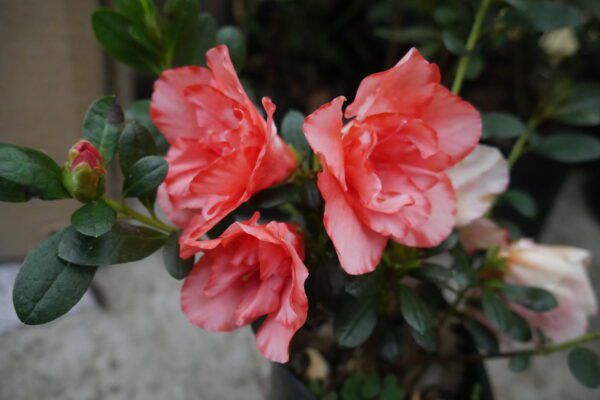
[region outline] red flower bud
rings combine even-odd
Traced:
[[[89,202],[98,199],[104,192],[104,180],[105,170],[102,165],[102,156],[94,146],[86,140],[81,140],[71,148],[68,155],[68,159],[63,168],[63,184],[72,196],[82,202]]]

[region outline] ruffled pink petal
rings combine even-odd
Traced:
[[[203,257],[194,267],[189,276],[185,279],[181,293],[181,304],[182,310],[190,322],[210,332],[222,332],[234,330],[238,327],[235,318],[235,311],[243,297],[244,292],[237,286],[231,286],[220,292],[218,296],[210,297],[205,294],[205,287],[208,281],[212,259],[209,257]]]
[[[387,238],[374,232],[362,223],[346,199],[338,181],[328,172],[324,171],[318,177],[318,186],[325,201],[324,224],[328,234],[332,241],[343,269],[350,274],[356,275],[373,271],[379,262],[384,248],[387,242]]]
[[[239,103],[246,104],[251,104],[244,91],[230,58],[228,49],[226,45],[219,45],[209,50],[206,54],[206,59],[207,65],[214,75],[216,83],[216,87],[229,97],[235,100]]]
[[[296,168],[296,161],[294,156],[285,143],[277,133],[277,129],[273,120],[273,115],[275,111],[275,106],[269,97],[264,97],[262,100],[267,117],[265,133],[264,148],[264,154],[253,174],[250,192],[254,193],[284,181]]]
[[[246,291],[243,298],[235,312],[236,322],[238,326],[243,326],[251,323],[258,318],[269,313],[273,312],[279,308],[281,300],[280,297],[280,292],[284,282],[282,277],[275,275],[266,280],[257,280],[246,287]]]
[[[438,183],[425,193],[428,198],[431,205],[431,213],[427,222],[417,227],[412,228],[404,238],[395,238],[395,240],[404,245],[412,247],[432,247],[438,245],[450,235],[454,226],[456,211],[456,203],[454,191],[450,181],[447,177],[442,177]]]
[[[279,322],[271,315],[269,315],[260,327],[255,338],[257,348],[266,358],[274,362],[285,363],[289,360],[289,346],[292,338],[298,329]]]
[[[488,146],[480,145],[462,161],[447,171],[457,196],[457,226],[464,226],[483,216],[491,206],[496,197],[507,189],[509,182],[509,169],[508,164],[498,149]]]
[[[308,142],[313,150],[319,157],[322,163],[326,165],[332,175],[336,177],[345,190],[346,186],[344,167],[344,152],[342,140],[342,107],[345,97],[341,96],[336,98],[331,102],[324,105],[305,118],[303,126],[303,130]]]
[[[197,126],[211,134],[211,131],[233,130],[238,129],[244,116],[241,104],[224,95],[223,92],[208,85],[193,85],[186,88],[184,94],[187,100],[196,107],[194,108],[196,117]]]
[[[354,102],[347,107],[345,113],[346,118],[356,117],[361,119],[371,115],[390,112],[395,113],[400,112],[404,114],[419,114],[431,100],[434,90],[440,81],[439,67],[426,61],[414,47],[393,67],[386,71],[367,76],[360,84]]]
[[[167,70],[162,73],[160,78],[155,83],[150,108],[150,115],[153,122],[170,143],[177,138],[185,137],[190,138],[198,138],[201,134],[196,123],[195,107],[185,99],[184,92],[188,86],[201,84],[205,85],[210,83],[212,79],[212,74],[205,68],[189,66]]]
[[[440,150],[446,155],[450,157],[450,165],[457,163],[469,154],[475,147],[480,140],[482,127],[480,114],[471,104],[452,94],[449,90],[439,84],[436,88],[433,99],[425,109],[421,117],[426,124],[437,132]]]

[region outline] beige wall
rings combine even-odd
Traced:
[[[77,139],[86,107],[105,91],[104,55],[96,43],[91,29],[89,15],[96,5],[95,0],[0,0],[0,141],[38,148],[46,152],[61,164],[71,143]],[[53,202],[34,201],[22,204],[0,203],[0,260],[21,257],[35,244],[54,230],[67,224],[70,213],[77,205],[73,200]]]

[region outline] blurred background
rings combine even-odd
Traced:
[[[179,310],[179,283],[167,276],[158,254],[143,262],[100,269],[85,300],[66,317],[41,327],[23,327],[14,314],[11,298],[12,284],[25,253],[55,230],[67,224],[76,202],[33,202],[0,206],[0,399],[264,399],[269,385],[269,364],[256,351],[249,328],[229,335],[207,334],[190,325]],[[526,154],[512,171],[512,198],[505,198],[498,212],[515,236],[526,235],[545,243],[578,246],[593,251],[591,271],[595,287],[600,289],[600,161],[590,162],[591,157],[564,158],[545,141],[556,135],[597,136],[600,122],[600,2],[595,0],[547,1],[495,0],[484,26],[484,34],[470,62],[462,95],[484,113],[485,140],[507,152],[532,116],[543,119],[531,139],[540,149]],[[463,0],[203,0],[201,10],[212,15],[218,25],[235,25],[244,34],[246,47],[242,65],[235,65],[255,97],[270,96],[278,106],[277,121],[291,108],[307,113],[339,94],[352,99],[360,80],[367,75],[393,66],[412,45],[440,67],[444,84],[450,85],[479,1]],[[100,47],[91,28],[90,15],[98,6],[110,6],[110,1],[86,0],[0,0],[0,140],[41,149],[60,162],[79,136],[82,118],[88,105],[101,95],[115,93],[124,106],[150,96],[155,77],[112,61]],[[517,374],[508,371],[506,360],[488,363],[489,372],[498,399],[596,399],[599,394],[581,387],[568,373],[563,353],[534,360],[528,371]],[[600,329],[600,319],[591,321],[592,328]]]

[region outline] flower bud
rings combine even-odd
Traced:
[[[105,170],[102,165],[102,157],[98,151],[91,143],[86,140],[82,140],[77,143],[69,150],[68,159],[63,168],[63,183],[65,187],[73,197],[82,202],[89,202],[99,198],[104,192],[104,180]]]

